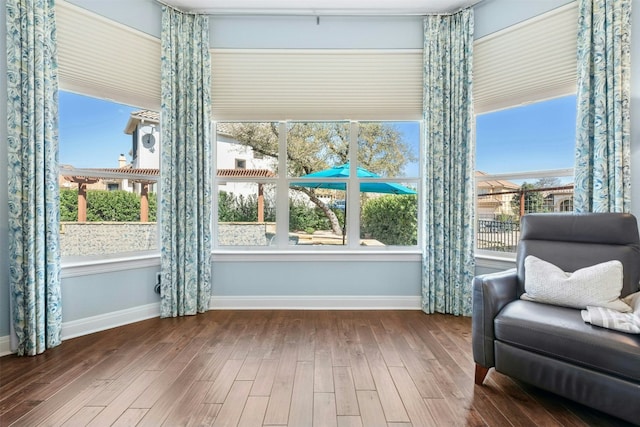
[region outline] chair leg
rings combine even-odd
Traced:
[[[478,385],[482,385],[485,378],[490,368],[482,366],[476,363],[475,368],[475,384]]]

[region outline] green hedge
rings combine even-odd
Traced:
[[[102,190],[89,190],[87,193],[87,221],[92,222],[136,222],[140,221],[140,196],[134,193],[121,190],[112,191]],[[60,192],[60,221],[77,221],[77,208],[78,194],[77,190],[63,189]],[[148,197],[149,205],[149,222],[155,222],[157,215],[157,196],[153,193],[149,193]]]
[[[417,195],[388,195],[368,200],[364,205],[362,212],[361,235],[375,239],[386,245],[397,245],[404,246],[417,244]]]

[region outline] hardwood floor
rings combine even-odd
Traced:
[[[468,425],[473,426],[622,426],[626,423],[490,371],[484,386],[474,386],[474,366],[471,353],[470,319],[443,315],[429,315],[416,311],[213,311],[197,316],[172,319],[154,319],[70,340],[36,357],[19,358],[14,356],[0,357],[0,426],[262,426],[407,427]]]

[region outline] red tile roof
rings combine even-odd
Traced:
[[[137,169],[126,167],[124,168],[83,168],[78,170],[67,168],[61,168],[61,175],[66,176],[88,176],[98,178],[113,178],[112,174],[117,174],[126,177],[127,175],[139,177],[141,176],[158,177],[160,174],[158,169],[153,169],[149,168],[143,169]],[[269,178],[276,177],[275,173],[267,169],[218,169],[217,176],[222,177],[257,178]],[[65,169],[68,171],[65,174]]]
[[[267,178],[274,177],[277,175],[271,171],[267,169],[218,169],[217,174],[218,177],[235,177],[258,178]]]

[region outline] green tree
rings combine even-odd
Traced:
[[[369,199],[363,206],[362,212],[361,235],[368,236],[381,242],[386,245],[417,245],[417,207],[418,203],[416,195],[386,195],[381,197]]]
[[[532,185],[536,188],[547,188],[558,187],[562,185],[562,184],[559,178],[553,177],[544,177],[546,178],[541,178]]]
[[[346,163],[349,159],[348,154],[350,127],[348,123],[312,123],[293,123],[289,125],[287,137],[287,173],[291,176],[300,176],[325,169],[333,165]],[[381,123],[361,123],[358,141],[358,165],[382,176],[398,176],[408,162],[416,160],[411,151],[408,143],[403,140],[401,132],[392,125]],[[278,144],[278,128],[276,123],[233,123],[231,127],[231,136],[241,143],[250,147],[256,152],[274,160],[275,167],[279,153]],[[316,189],[295,186],[294,190],[305,193],[329,220],[332,231],[336,234],[343,233],[337,214],[317,196]]]
[[[530,191],[539,188],[534,184],[524,182],[520,188],[520,192],[513,196],[511,203],[514,212],[521,212],[521,197],[524,193],[524,213],[546,212],[548,210],[546,206],[543,194],[539,191]]]

